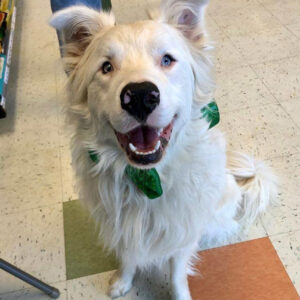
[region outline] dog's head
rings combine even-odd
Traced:
[[[168,144],[174,143],[189,121],[200,112],[201,105],[212,88],[208,73],[208,63],[203,53],[206,47],[204,40],[203,18],[206,0],[168,0],[162,2],[160,15],[157,20],[149,20],[127,25],[116,25],[112,13],[99,12],[83,6],[74,6],[58,12],[51,18],[51,25],[57,29],[61,36],[64,44],[63,51],[66,71],[69,75],[70,105],[71,110],[81,117],[82,126],[93,128],[97,139],[114,145],[124,152],[129,162],[137,167],[148,168],[159,162],[165,154]],[[193,109],[197,103],[197,112]]]

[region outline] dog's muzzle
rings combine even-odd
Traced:
[[[167,126],[160,128],[148,126],[146,123],[149,116],[158,106],[160,102],[160,93],[157,86],[150,82],[143,82],[141,83],[128,83],[123,89],[120,96],[121,100],[121,107],[131,116],[137,120],[140,124],[132,130],[125,133],[121,133],[115,130],[118,141],[121,147],[125,152],[129,161],[135,165],[141,166],[152,165],[160,161],[164,153],[169,141],[173,127],[174,119]]]

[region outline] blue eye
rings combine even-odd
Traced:
[[[104,62],[101,68],[102,69],[102,73],[105,74],[106,74],[113,71],[114,70],[112,65],[109,61],[105,61],[107,62]]]
[[[176,61],[171,55],[167,54],[164,56],[163,57],[161,61],[161,66],[166,67],[171,66],[169,65],[173,65],[171,64]]]

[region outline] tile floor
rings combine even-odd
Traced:
[[[78,199],[73,187],[73,180],[68,146],[69,134],[63,126],[62,91],[64,76],[59,60],[59,52],[55,32],[46,24],[50,14],[49,1],[19,0],[17,4],[18,11],[8,101],[8,118],[0,121],[0,256],[61,289],[62,293],[61,299],[107,299],[105,292],[112,271],[70,280],[66,277],[63,219],[63,202]],[[281,178],[279,202],[278,206],[268,211],[251,230],[247,239],[269,236],[291,279],[300,294],[300,117],[300,0],[294,0],[225,0],[212,0],[207,12],[207,26],[216,46],[215,54],[217,85],[216,97],[222,113],[221,127],[227,136],[229,147],[247,152],[269,161]],[[0,272],[0,300],[27,299],[49,299],[19,281]],[[112,5],[120,23],[146,17],[145,6],[157,5],[158,0],[113,0]],[[125,299],[142,299],[136,291],[129,294]],[[153,297],[145,295],[145,300]]]

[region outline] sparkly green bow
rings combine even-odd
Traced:
[[[163,192],[159,175],[155,168],[149,169],[139,169],[135,168],[128,164],[125,170],[126,174],[137,187],[141,191],[150,199],[155,199],[161,196]],[[215,101],[213,101],[203,107],[201,111],[203,116],[210,124],[209,128],[213,127],[219,123],[220,117],[218,107]],[[90,158],[93,162],[98,163],[99,161],[98,155],[94,151],[89,151]]]

